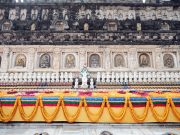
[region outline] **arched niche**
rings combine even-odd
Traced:
[[[125,60],[123,55],[121,54],[116,54],[114,57],[114,67],[116,68],[121,67],[125,67]]]
[[[174,68],[175,66],[174,58],[172,54],[164,54],[163,59],[163,63],[164,67],[169,68]]]
[[[47,53],[45,53],[41,55],[39,61],[39,67],[42,68],[50,68],[51,66],[51,58],[49,54]]]
[[[66,55],[65,59],[65,63],[64,67],[67,68],[75,68],[76,64],[76,60],[74,55],[73,54],[69,54],[67,55]]]
[[[12,27],[12,22],[10,21],[5,21],[4,23],[3,21],[2,27],[2,31],[10,31]]]
[[[26,67],[26,56],[23,54],[19,54],[16,56],[15,63],[15,67],[24,67],[22,68]]]
[[[100,68],[101,66],[101,60],[99,55],[97,54],[91,54],[89,58],[89,67],[94,68]]]
[[[139,67],[151,67],[150,56],[146,53],[141,53],[139,56]]]

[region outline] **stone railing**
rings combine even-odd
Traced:
[[[97,75],[96,83],[167,83],[165,82],[172,83],[180,83],[180,72],[115,72],[117,73],[113,72],[111,73],[109,72],[98,72]]]
[[[57,73],[59,72],[55,73],[50,73],[40,72],[26,73],[28,72],[22,73],[22,72],[20,73],[0,73],[0,82],[14,83],[15,82],[60,82],[64,83],[73,82],[73,74],[71,73],[63,72]]]
[[[98,72],[96,78],[93,79],[91,76],[91,79],[89,81],[93,84],[94,80],[96,83],[123,83],[121,84],[127,83],[125,84],[132,83],[167,83],[165,82],[172,83],[180,83],[180,72],[110,72]],[[30,73],[26,72],[21,72],[19,73],[0,73],[0,83],[15,83],[22,82],[20,83],[27,82],[41,82],[54,83],[59,82],[66,83],[73,82],[75,79],[78,85],[79,80],[77,76],[76,78],[73,73],[69,72],[56,72],[52,73],[48,72],[34,72]]]

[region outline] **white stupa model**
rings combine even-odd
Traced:
[[[82,79],[82,83],[81,88],[88,88],[88,83],[87,85],[89,74],[89,73],[86,66],[83,66],[83,67],[80,72],[81,77]]]

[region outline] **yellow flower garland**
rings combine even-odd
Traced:
[[[84,97],[84,106],[88,117],[90,121],[95,122],[97,122],[100,118],[102,115],[104,109],[105,103],[105,99],[104,97],[100,108],[96,114],[91,112],[90,109],[89,109],[86,101]],[[91,118],[95,116],[97,118]]]
[[[158,114],[154,107],[153,101],[150,99],[151,109],[156,120],[160,122],[164,122],[166,120],[169,113],[170,107],[170,102],[169,98],[167,98],[165,110],[163,113],[164,114]]]
[[[131,101],[130,100],[129,98],[129,103],[130,111],[132,115],[132,116],[136,122],[143,122],[147,116],[148,111],[149,107],[149,98],[147,98],[146,106],[145,107],[144,111],[142,115],[139,115],[136,113]]]
[[[109,99],[106,99],[107,107],[110,115],[114,121],[119,122],[124,118],[127,108],[128,101],[127,103],[128,98],[126,96],[125,99],[124,105],[122,109],[119,113],[115,113],[110,106],[110,104],[108,100]]]
[[[62,101],[62,106],[63,112],[68,122],[71,123],[75,122],[75,120],[79,117],[83,102],[81,98],[78,106],[78,108],[75,114],[71,115],[69,113],[67,110],[67,109],[64,103],[64,98]]]
[[[178,119],[180,120],[180,114],[176,109],[176,107],[171,97],[170,101],[172,110],[173,110],[173,112]]]
[[[45,108],[43,104],[43,100],[41,96],[40,99],[40,101],[41,111],[44,118],[46,122],[50,123],[51,122],[52,122],[57,115],[58,114],[61,102],[61,98],[59,99],[54,112],[52,114],[48,114],[48,113]]]
[[[34,109],[33,110],[30,115],[27,115],[25,112],[21,103],[21,97],[19,97],[18,100],[18,105],[19,111],[21,115],[22,118],[26,121],[31,121],[34,117],[38,109],[39,99],[40,98],[37,98]]]
[[[18,103],[18,99],[16,98],[12,111],[8,114],[5,114],[2,108],[2,105],[0,105],[0,119],[4,122],[8,122],[12,119],[16,112]]]

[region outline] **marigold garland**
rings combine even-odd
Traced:
[[[37,98],[34,109],[33,110],[31,113],[32,114],[27,115],[25,112],[21,103],[21,97],[19,97],[18,101],[18,105],[19,111],[21,115],[22,118],[26,121],[31,121],[34,117],[38,109],[39,102],[39,98]]]
[[[12,111],[8,114],[5,114],[2,108],[2,104],[0,102],[0,118],[3,122],[7,122],[11,121],[11,120],[14,116],[16,112],[18,103],[18,98],[16,98]]]
[[[127,108],[128,102],[127,103],[128,98],[126,96],[125,98],[124,105],[122,109],[119,113],[115,113],[112,109],[108,100],[107,98],[106,100],[107,106],[109,113],[111,117],[114,121],[119,122],[124,118]]]
[[[161,122],[165,122],[165,120],[166,120],[169,113],[170,107],[170,102],[169,98],[167,98],[165,110],[164,110],[163,114],[158,114],[154,107],[153,101],[150,99],[150,101],[151,109],[153,113],[153,115],[157,121]]]
[[[61,102],[61,98],[59,99],[54,112],[52,114],[48,114],[48,113],[45,108],[43,104],[43,100],[41,96],[40,98],[40,105],[42,114],[46,122],[50,123],[51,122],[52,122],[57,115],[58,114]]]
[[[180,114],[177,110],[175,105],[172,99],[171,97],[170,102],[172,110],[176,117],[180,120]]]
[[[81,98],[79,102],[78,108],[75,114],[71,115],[69,113],[64,103],[64,98],[62,101],[62,106],[63,112],[68,122],[71,123],[75,122],[75,120],[79,117],[83,102]]]
[[[142,115],[139,115],[136,113],[132,103],[129,98],[129,103],[130,111],[132,115],[132,116],[136,122],[143,122],[147,116],[148,111],[149,107],[149,98],[147,98],[146,105],[144,111]]]
[[[100,118],[102,115],[104,109],[105,103],[105,99],[104,97],[100,108],[97,113],[92,113],[88,107],[85,97],[84,99],[84,106],[88,117],[90,121],[95,122],[97,122]],[[95,117],[97,118],[92,118]]]

